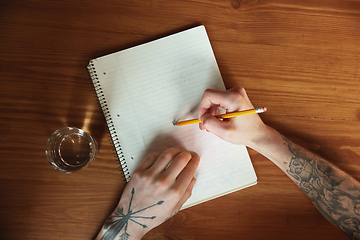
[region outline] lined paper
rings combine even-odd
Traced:
[[[131,174],[148,153],[156,151],[162,151],[170,147],[177,147],[198,153],[201,159],[200,164],[195,176],[197,181],[190,199],[184,204],[183,208],[189,207],[208,200],[257,183],[257,179],[248,154],[245,147],[231,144],[220,139],[211,133],[200,131],[197,124],[181,127],[174,127],[173,120],[183,120],[197,117],[197,108],[205,89],[209,88],[221,90],[225,89],[204,25],[157,40],[99,58],[93,61],[116,131],[121,144],[121,148],[124,153],[128,169]]]

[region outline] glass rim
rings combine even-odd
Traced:
[[[96,159],[98,151],[98,145],[96,139],[89,133],[79,128],[75,127],[62,127],[53,132],[47,141],[45,152],[48,161],[56,170],[67,173],[72,173],[82,169],[88,166]],[[63,139],[66,135],[71,133],[79,133],[87,139],[91,145],[91,149],[90,158],[86,161],[78,165],[64,164],[67,166],[60,166],[55,162],[53,158],[55,151],[59,151],[59,149],[56,149],[57,141]]]

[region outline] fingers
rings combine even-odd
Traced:
[[[212,108],[217,108],[219,107],[224,109],[228,111],[234,111],[239,110],[240,106],[239,105],[239,98],[241,98],[240,92],[236,91],[241,89],[235,89],[235,88],[231,90],[233,91],[224,92],[226,91],[213,90],[209,89],[205,90],[205,91],[201,100],[199,104],[198,111],[198,118],[200,119],[203,114],[210,111],[208,110]]]
[[[231,119],[224,121],[221,120],[217,118],[210,114],[204,114],[201,119],[202,122],[201,123],[200,129],[202,130],[206,129],[208,131],[213,133],[219,137],[223,139],[225,135],[229,129],[231,125],[230,124]]]
[[[157,152],[153,153],[152,153],[147,156],[144,160],[138,167],[139,170],[145,170],[151,167],[154,163],[159,157],[161,153]]]
[[[184,151],[179,154],[175,156],[168,168],[164,171],[163,176],[171,181],[174,181],[174,187],[179,189],[180,192],[184,192],[194,176],[200,161],[200,158],[196,153]]]
[[[172,175],[175,179],[179,174],[181,172],[191,159],[192,158],[192,154],[189,152],[188,152],[185,151],[180,153],[176,156],[175,156],[167,170],[167,174]]]
[[[143,162],[138,166],[137,172],[144,174],[151,177],[156,181],[160,180],[167,185],[172,188],[182,196],[188,191],[192,191],[193,184],[195,184],[194,176],[200,161],[200,157],[195,153],[186,151],[182,151],[176,148],[170,148],[161,153],[157,153],[149,154]],[[190,193],[187,193],[185,198],[184,202],[190,197]]]
[[[221,109],[226,109],[226,112],[230,112],[250,109],[254,108],[249,99],[244,88],[240,87],[235,87],[227,91],[223,91],[207,89],[204,94],[199,104],[198,111],[198,118],[202,120],[202,121],[199,125],[200,130],[207,130],[214,133],[219,136],[224,135],[227,128],[230,124],[231,120],[223,121],[209,115],[216,115],[219,113],[215,111]]]
[[[251,109],[255,107],[252,105],[250,100],[247,94],[245,89],[242,87],[235,87],[230,89],[229,88],[228,92],[232,92],[239,93],[243,101],[242,101],[245,106],[242,106],[247,109]],[[241,109],[244,110],[246,109]]]
[[[176,205],[173,211],[174,212],[180,211],[179,210],[187,200],[191,197],[193,188],[196,182],[196,180],[197,179],[193,178],[192,179],[189,185],[188,185],[186,190],[185,191],[185,192],[179,201]]]
[[[209,89],[205,90],[202,98],[199,104],[198,111],[198,118],[201,119],[201,117],[204,113],[208,112],[212,114],[211,109],[216,108],[220,108],[224,109],[228,112],[241,110],[248,109],[253,107],[248,97],[244,88],[240,87],[235,87],[226,91],[222,91]]]
[[[159,157],[157,159],[149,169],[149,171],[153,172],[153,174],[158,174],[166,169],[166,168],[169,164],[177,155],[181,153],[181,150],[176,148],[170,148],[161,153]]]
[[[180,184],[184,183],[188,185],[195,174],[196,171],[200,161],[200,157],[195,153],[190,153],[191,159],[190,157],[186,162],[186,159],[174,159],[172,166],[170,166],[168,170],[172,173],[170,174],[172,177],[176,177],[178,184]]]
[[[185,181],[185,178],[188,178],[189,183],[191,179],[195,173],[200,160],[200,158],[196,153],[192,153],[175,148],[171,148],[166,150],[160,154],[158,153],[150,154],[145,161],[140,165],[143,170],[149,169],[147,170],[152,173],[152,175],[162,174],[165,177],[169,177],[173,179],[178,179],[181,175],[181,181]]]

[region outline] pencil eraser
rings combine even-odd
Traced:
[[[267,107],[263,107],[263,111],[266,112],[267,111]]]

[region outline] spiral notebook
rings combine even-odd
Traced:
[[[197,179],[192,195],[184,205],[183,209],[200,203],[256,184],[257,178],[245,146],[233,145],[218,138],[214,134],[199,130],[198,124],[180,127],[174,126],[173,121],[197,117],[197,107],[205,89],[209,88],[213,89],[226,90],[204,26],[199,26],[194,28],[147,43],[91,60],[88,68],[96,93],[104,114],[115,149],[127,181],[129,181],[133,172],[148,153],[165,150],[170,147],[177,147],[198,153],[201,159],[198,169],[195,175]]]

